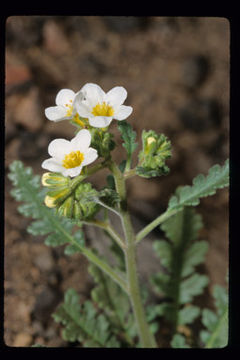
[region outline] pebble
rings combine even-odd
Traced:
[[[13,343],[13,346],[16,347],[28,347],[32,342],[32,337],[31,335],[27,333],[22,332],[18,334],[17,335]]]
[[[36,256],[34,260],[34,264],[42,271],[49,271],[53,268],[54,264],[53,258],[52,258],[51,254],[50,254],[46,251],[45,251]]]

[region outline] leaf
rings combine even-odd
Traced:
[[[178,317],[178,324],[181,325],[190,324],[200,315],[200,311],[199,307],[191,305],[185,307],[179,311]]]
[[[160,294],[169,294],[171,290],[170,286],[170,277],[168,274],[162,273],[159,272],[151,276],[150,280],[156,292],[157,292]]]
[[[163,240],[158,240],[153,243],[153,249],[155,253],[159,258],[161,262],[162,265],[168,270],[172,261],[172,246],[170,242]]]
[[[14,161],[10,166],[10,170],[9,177],[15,187],[11,192],[15,199],[25,203],[19,206],[20,211],[24,216],[36,219],[28,226],[27,231],[34,235],[48,235],[44,243],[49,246],[59,246],[74,241],[74,245],[80,245],[79,236],[83,239],[83,233],[80,229],[75,239],[70,235],[73,230],[74,224],[71,220],[61,217],[52,209],[45,206],[44,201],[45,193],[40,187],[40,176],[34,175],[31,168],[25,168],[21,161]],[[78,246],[78,251],[81,249]]]
[[[173,216],[167,220],[161,225],[161,229],[165,232],[166,236],[170,239],[174,246],[184,247],[187,248],[188,244],[196,240],[198,236],[200,230],[203,226],[202,219],[200,215],[194,212],[194,210],[190,208],[187,208]]]
[[[191,274],[194,270],[194,267],[204,262],[205,256],[208,249],[208,244],[206,241],[202,240],[194,243],[187,249],[184,255],[184,261],[182,269],[182,276],[187,276]]]
[[[90,273],[94,279],[96,286],[92,289],[91,294],[93,301],[97,303],[99,307],[103,310],[113,328],[113,331],[117,334],[121,333],[125,340],[130,345],[134,344],[132,337],[136,335],[136,328],[133,333],[133,325],[135,328],[135,323],[132,318],[130,303],[128,297],[116,283],[114,282],[95,266],[91,264],[88,269]]]
[[[176,195],[172,196],[169,202],[168,210],[181,209],[185,206],[195,206],[199,204],[200,198],[209,196],[215,194],[217,189],[220,189],[229,186],[229,160],[226,160],[224,165],[222,167],[218,164],[209,169],[208,175],[204,176],[202,173],[195,178],[193,180],[192,186],[185,186],[178,188],[178,191]]]
[[[191,347],[187,344],[184,336],[179,334],[175,334],[173,337],[172,341],[171,342],[171,347],[174,348],[187,348]]]
[[[154,241],[153,248],[166,272],[160,272],[150,277],[155,290],[166,297],[165,303],[164,314],[165,318],[173,324],[173,332],[177,331],[178,325],[189,324],[195,320],[199,313],[199,308],[188,304],[193,301],[194,297],[202,293],[204,288],[208,284],[208,279],[206,275],[201,275],[196,272],[195,267],[204,261],[204,257],[208,246],[205,241],[198,241],[199,232],[203,225],[201,216],[194,211],[192,207],[187,207],[178,212],[167,220],[161,226],[161,230],[163,230],[168,240],[158,240]],[[186,307],[181,307],[185,304],[189,305]]]
[[[98,195],[98,199],[102,202],[111,207],[115,207],[120,201],[120,197],[118,193],[114,190],[112,189],[106,188],[102,190],[101,190]]]
[[[80,304],[80,298],[74,289],[69,289],[65,294],[63,303],[61,304],[53,315],[54,320],[58,323],[63,324],[64,328],[62,335],[63,335],[64,340],[72,342],[78,341],[81,342],[83,347],[119,347],[120,345],[116,337],[111,334],[109,322],[103,314],[99,314],[89,299],[82,304]]]
[[[226,346],[228,342],[228,295],[226,290],[223,286],[215,285],[213,290],[213,294],[215,301],[215,306],[216,310],[215,312],[209,309],[203,309],[202,314],[202,322],[206,329],[202,330],[200,333],[200,338],[204,344],[206,348],[221,348]]]
[[[118,123],[118,128],[121,133],[122,137],[122,140],[125,142],[121,145],[125,148],[129,158],[130,158],[137,147],[137,143],[135,143],[136,137],[136,132],[132,130],[132,129],[131,125],[124,120],[119,122]]]
[[[201,275],[196,273],[181,282],[180,287],[180,291],[179,302],[182,304],[187,303],[192,301],[195,296],[202,294],[204,287],[208,284],[209,280],[207,276],[205,275]]]

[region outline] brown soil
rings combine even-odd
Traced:
[[[41,162],[48,157],[47,146],[52,139],[59,137],[72,138],[75,129],[66,122],[55,124],[44,118],[44,108],[54,105],[56,93],[62,88],[70,88],[77,92],[86,82],[98,83],[106,92],[116,85],[124,86],[128,92],[127,105],[133,106],[134,112],[128,120],[137,132],[139,143],[142,129],[151,129],[169,136],[173,147],[173,155],[168,164],[171,170],[167,177],[147,180],[139,177],[129,178],[128,191],[129,200],[135,225],[140,228],[166,208],[169,197],[178,185],[190,184],[193,177],[200,173],[206,174],[209,168],[216,163],[222,164],[229,155],[229,24],[225,18],[178,17],[142,17],[54,16],[13,16],[8,18],[6,25],[6,125],[5,167],[7,176],[9,164],[17,158],[33,168],[36,174],[42,174]],[[5,270],[4,341],[9,346],[30,346],[36,343],[54,347],[72,346],[62,340],[60,327],[53,321],[50,315],[61,301],[64,291],[73,286],[83,297],[88,297],[92,282],[87,270],[87,260],[79,254],[68,258],[60,249],[51,249],[44,245],[42,237],[33,237],[25,231],[30,221],[17,213],[17,204],[10,196],[11,185],[6,175],[5,192]],[[214,284],[224,285],[228,266],[228,189],[223,189],[212,197],[204,199],[197,210],[203,215],[204,227],[201,237],[210,242],[205,271],[210,277],[209,292]],[[141,277],[146,282],[149,273],[156,271],[151,250],[151,240],[156,237],[155,233],[142,244],[141,262]],[[93,178],[94,185],[99,188],[105,184],[105,171]],[[121,161],[124,155],[121,145],[114,153],[115,160]],[[119,134],[113,121],[111,128],[120,144]],[[101,235],[97,232],[97,244],[104,251]],[[87,236],[94,247],[93,232],[87,230]],[[212,306],[208,299],[204,302],[203,306]]]

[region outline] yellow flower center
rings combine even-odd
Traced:
[[[109,105],[105,102],[101,103],[98,103],[92,110],[92,114],[95,116],[112,116],[114,115],[114,111],[113,107]]]
[[[72,152],[66,155],[65,155],[64,159],[62,163],[64,167],[68,169],[73,168],[74,168],[81,165],[81,164],[84,159],[84,155],[79,151],[72,151]]]
[[[67,111],[66,115],[69,116],[71,116],[73,111],[72,99],[71,101],[70,99],[70,103],[72,104],[66,104],[64,105],[68,108]]]

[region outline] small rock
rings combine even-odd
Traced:
[[[32,336],[30,334],[22,332],[22,333],[17,334],[17,335],[13,343],[13,346],[16,347],[28,347],[32,342]]]
[[[215,126],[219,126],[221,122],[221,115],[220,106],[218,102],[214,99],[210,98],[202,98],[198,99],[193,99],[181,109],[179,111],[179,116],[181,121],[185,127],[195,132],[207,130],[211,127]]]
[[[53,268],[54,264],[53,258],[52,258],[51,254],[50,254],[46,251],[42,253],[35,257],[34,262],[37,267],[42,271],[49,271]]]

